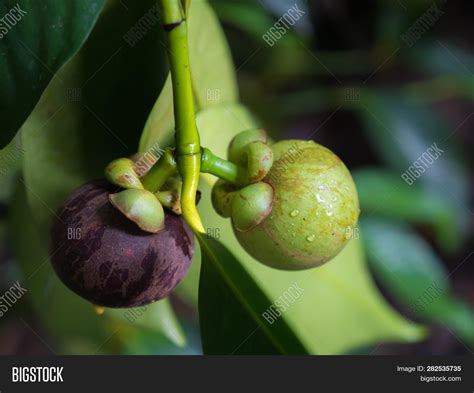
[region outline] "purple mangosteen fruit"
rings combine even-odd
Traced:
[[[177,285],[189,270],[194,248],[194,236],[182,218],[166,210],[164,229],[156,233],[145,232],[112,205],[109,200],[109,195],[117,191],[117,187],[101,179],[83,184],[69,196],[60,209],[52,226],[50,250],[51,261],[55,271],[64,284],[73,291],[95,305],[114,308],[134,307],[144,305],[166,297]]]

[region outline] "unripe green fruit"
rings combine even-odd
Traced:
[[[263,181],[272,186],[274,195],[272,211],[260,224],[245,232],[234,230],[236,237],[249,254],[266,265],[285,270],[298,270],[320,266],[337,255],[350,239],[359,215],[359,206],[357,193],[352,177],[343,162],[330,150],[312,141],[288,140],[273,144],[274,165]]]

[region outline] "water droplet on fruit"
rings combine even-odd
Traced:
[[[291,217],[295,217],[300,214],[299,210],[295,209],[296,210],[291,211],[290,215]]]
[[[316,236],[313,234],[309,235],[306,237],[306,239],[308,242],[312,242],[315,240]]]

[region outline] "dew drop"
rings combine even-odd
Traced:
[[[313,234],[309,235],[306,237],[306,239],[308,242],[312,242],[315,240],[316,236]]]
[[[295,209],[296,210],[291,211],[290,215],[291,217],[295,217],[300,214],[299,210]]]

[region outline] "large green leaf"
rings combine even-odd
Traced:
[[[159,51],[159,24],[135,46],[129,48],[123,40],[123,36],[138,19],[154,5],[154,0],[139,3],[127,2],[126,7],[117,2],[104,13],[87,43],[73,59],[60,70],[57,77],[51,82],[34,111],[21,129],[24,151],[23,175],[32,216],[41,236],[42,252],[29,259],[31,266],[44,261],[46,278],[57,283],[55,292],[47,294],[46,301],[50,300],[50,296],[64,300],[59,304],[52,303],[46,314],[43,309],[37,309],[41,318],[66,324],[75,332],[75,324],[69,325],[65,315],[73,314],[87,322],[92,318],[88,304],[71,293],[55,278],[47,260],[47,252],[49,227],[57,208],[71,191],[85,181],[102,176],[104,166],[114,158],[133,153],[139,130],[157,93],[160,79],[164,77],[163,53]],[[155,332],[162,333],[177,344],[183,344],[184,340],[179,326],[167,304],[168,300],[152,307],[133,327],[138,329],[151,318],[155,323]],[[72,88],[70,99],[65,99],[65,92]],[[109,324],[110,318],[104,318],[104,324]],[[42,288],[46,287],[47,281],[42,281]],[[56,334],[61,337],[61,330]]]
[[[235,72],[229,48],[226,41],[224,33],[212,9],[205,0],[191,1],[188,19],[189,21],[189,51],[193,88],[197,103],[198,108],[203,108],[223,102],[230,102],[238,100],[238,96]]]
[[[367,270],[361,246],[358,240],[354,240],[332,261],[323,267],[299,272],[285,272],[266,267],[249,256],[241,247],[235,238],[229,221],[220,217],[214,212],[210,199],[210,191],[214,179],[207,175],[202,177],[200,187],[203,195],[199,207],[206,228],[212,233],[219,233],[219,239],[237,259],[251,278],[269,300],[273,301],[278,298],[290,287],[296,283],[304,290],[303,295],[281,316],[308,352],[318,354],[332,354],[345,353],[356,348],[367,346],[382,341],[416,341],[424,335],[424,329],[402,318],[391,309],[378,292]],[[203,143],[219,155],[226,156],[226,147],[237,132],[258,125],[242,106],[228,104],[208,108],[198,115],[197,119]],[[234,312],[234,307],[221,310],[230,314]],[[243,340],[249,332],[241,332]],[[221,318],[231,318],[223,313]]]
[[[224,102],[232,102],[238,99],[237,85],[229,49],[226,43],[224,34],[214,13],[205,0],[192,1],[188,18],[189,51],[192,83],[198,109]],[[148,151],[156,142],[161,146],[170,146],[173,142],[174,114],[173,107],[171,78],[168,76],[160,94],[146,122],[140,142],[139,151]]]
[[[215,9],[219,17],[224,23],[228,23],[249,34],[252,38],[261,42],[263,34],[267,33],[268,28],[272,26],[275,22],[272,18],[260,4],[255,2],[250,3],[241,3],[217,1],[213,1],[212,5]],[[282,40],[288,39],[288,35],[292,35],[290,30],[287,35],[282,36]]]
[[[392,92],[384,91],[374,94],[367,91],[361,98],[361,108],[359,114],[365,126],[366,133],[376,152],[384,162],[401,175],[415,165],[421,166],[424,170],[415,181],[427,189],[427,191],[436,194],[445,199],[445,203],[451,205],[456,209],[457,217],[457,232],[463,237],[466,232],[468,222],[466,214],[470,195],[466,166],[462,146],[456,141],[456,133],[461,124],[450,129],[439,115],[429,107],[412,105],[405,101],[403,97]],[[419,161],[421,156],[430,148],[434,147],[441,151],[431,165],[425,165]]]
[[[151,149],[154,145],[162,147],[172,146],[174,139],[174,114],[171,76],[169,73],[160,93],[146,121],[141,137],[138,150],[143,152]]]
[[[364,240],[367,246],[369,260],[377,276],[396,298],[414,314],[427,320],[445,324],[472,346],[474,345],[474,310],[470,309],[468,305],[455,298],[449,285],[449,274],[444,267],[442,262],[428,244],[406,225],[378,218],[366,218],[361,221]]]
[[[10,142],[7,146],[0,150],[0,200],[7,201],[13,191],[16,177],[20,171],[24,152],[21,142],[21,137],[17,134]]]
[[[183,347],[186,343],[186,338],[172,307],[167,298],[160,301],[137,308],[123,309],[108,309],[105,315],[107,317],[111,317],[115,323],[125,325],[132,330],[140,332],[145,329],[155,334],[159,333],[165,337],[176,346]]]
[[[199,311],[204,354],[305,354],[306,350],[283,318],[273,318],[268,316],[269,323],[262,314],[271,306],[272,302],[263,292],[235,257],[221,244],[216,240],[206,236],[199,236],[202,255],[202,264],[199,293]]]
[[[366,168],[354,171],[353,176],[357,186],[361,208],[364,213],[371,215],[375,213],[380,215],[407,220],[411,222],[431,225],[436,231],[439,243],[447,250],[453,250],[458,246],[460,240],[457,233],[452,230],[456,223],[456,210],[441,197],[428,191],[416,183],[410,186],[396,173],[382,169]]]
[[[72,0],[66,2],[59,0],[5,0],[0,3],[0,14],[2,18],[8,13],[12,14],[18,21],[13,25],[6,20],[2,21],[2,29],[0,43],[0,73],[2,77],[0,81],[0,118],[2,118],[2,129],[0,139],[0,148],[6,145],[12,138],[33,109],[46,86],[61,66],[81,47],[97,19],[104,5],[105,0]]]
[[[134,23],[154,5],[154,1],[150,0],[135,6],[131,0],[126,10],[119,2],[105,11],[90,38],[77,55],[61,69],[56,78],[51,82],[34,111],[20,131],[25,152],[23,169],[29,201],[33,208],[34,216],[41,228],[46,228],[54,216],[54,212],[70,191],[87,180],[103,176],[103,169],[113,158],[134,154],[141,124],[146,119],[147,109],[151,107],[164,75],[164,50],[158,51],[160,38],[156,33],[161,31],[159,23],[135,46],[129,47],[122,38]]]

